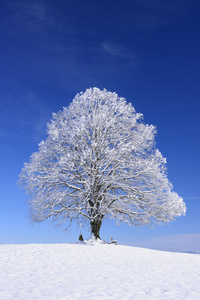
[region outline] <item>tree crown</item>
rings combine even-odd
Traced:
[[[166,160],[155,146],[155,138],[156,130],[155,126],[142,123],[143,115],[136,112],[133,106],[115,93],[110,92],[96,88],[90,88],[84,93],[77,94],[70,105],[57,113],[53,113],[53,118],[47,127],[48,138],[39,144],[39,150],[31,156],[30,162],[26,163],[20,175],[20,181],[25,187],[30,196],[31,216],[34,221],[39,222],[52,217],[59,224],[70,224],[75,218],[78,222],[89,221],[92,229],[99,231],[102,221],[106,217],[114,218],[118,222],[122,221],[132,225],[149,225],[156,223],[168,222],[185,213],[186,208],[182,198],[175,193],[171,184],[167,178],[166,171]]]

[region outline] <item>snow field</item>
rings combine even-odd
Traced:
[[[72,299],[88,300],[89,299],[99,300],[120,299],[126,300],[141,299],[182,299],[195,300],[200,299],[200,255],[179,253],[166,252],[126,246],[103,244],[90,245],[86,244],[30,244],[26,245],[0,245],[0,300],[13,299],[46,299],[50,300],[61,299],[65,300]]]

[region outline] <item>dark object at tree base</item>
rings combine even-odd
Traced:
[[[117,245],[117,241],[115,240],[113,240],[112,236],[111,238],[111,244],[113,244]]]
[[[84,241],[83,238],[82,234],[80,234],[79,237],[79,241]]]

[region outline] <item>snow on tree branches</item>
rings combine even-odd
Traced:
[[[172,185],[168,180],[166,173],[166,160],[155,146],[155,140],[156,128],[152,125],[147,125],[142,122],[143,115],[136,112],[133,106],[115,93],[110,92],[96,88],[90,88],[84,93],[77,94],[70,105],[57,113],[53,113],[53,118],[48,125],[48,138],[39,144],[39,150],[31,156],[30,162],[26,163],[20,175],[20,184],[25,187],[30,197],[30,208],[33,221],[40,222],[52,217],[57,224],[68,226],[75,220],[88,223],[91,227],[91,232],[96,238],[100,238],[99,233],[103,221],[106,217],[114,218],[116,222],[126,222],[130,225],[150,225],[154,223],[161,223],[168,222],[185,213],[186,209],[183,199],[174,192]]]

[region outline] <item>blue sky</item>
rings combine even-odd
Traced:
[[[104,223],[101,230],[101,237],[108,241],[112,235],[119,243],[164,249],[200,251],[200,155],[200,127],[199,123],[200,109],[200,17],[200,2],[196,0],[159,0],[79,1],[74,0],[42,1],[13,1],[8,0],[0,2],[0,174],[1,178],[0,201],[0,243],[41,243],[76,242],[80,229],[75,225],[66,233],[47,222],[33,225],[28,217],[27,197],[24,191],[19,189],[16,183],[23,164],[29,160],[30,155],[38,149],[38,143],[46,137],[46,123],[50,121],[52,113],[69,105],[76,93],[94,86],[116,92],[133,104],[137,111],[143,113],[145,123],[157,125],[158,133],[156,139],[157,147],[167,159],[168,176],[178,194],[183,197],[187,207],[187,214],[170,224],[156,227],[154,229],[129,227],[125,225],[115,226],[110,220]],[[84,238],[88,238],[90,234],[87,229],[83,229]]]

